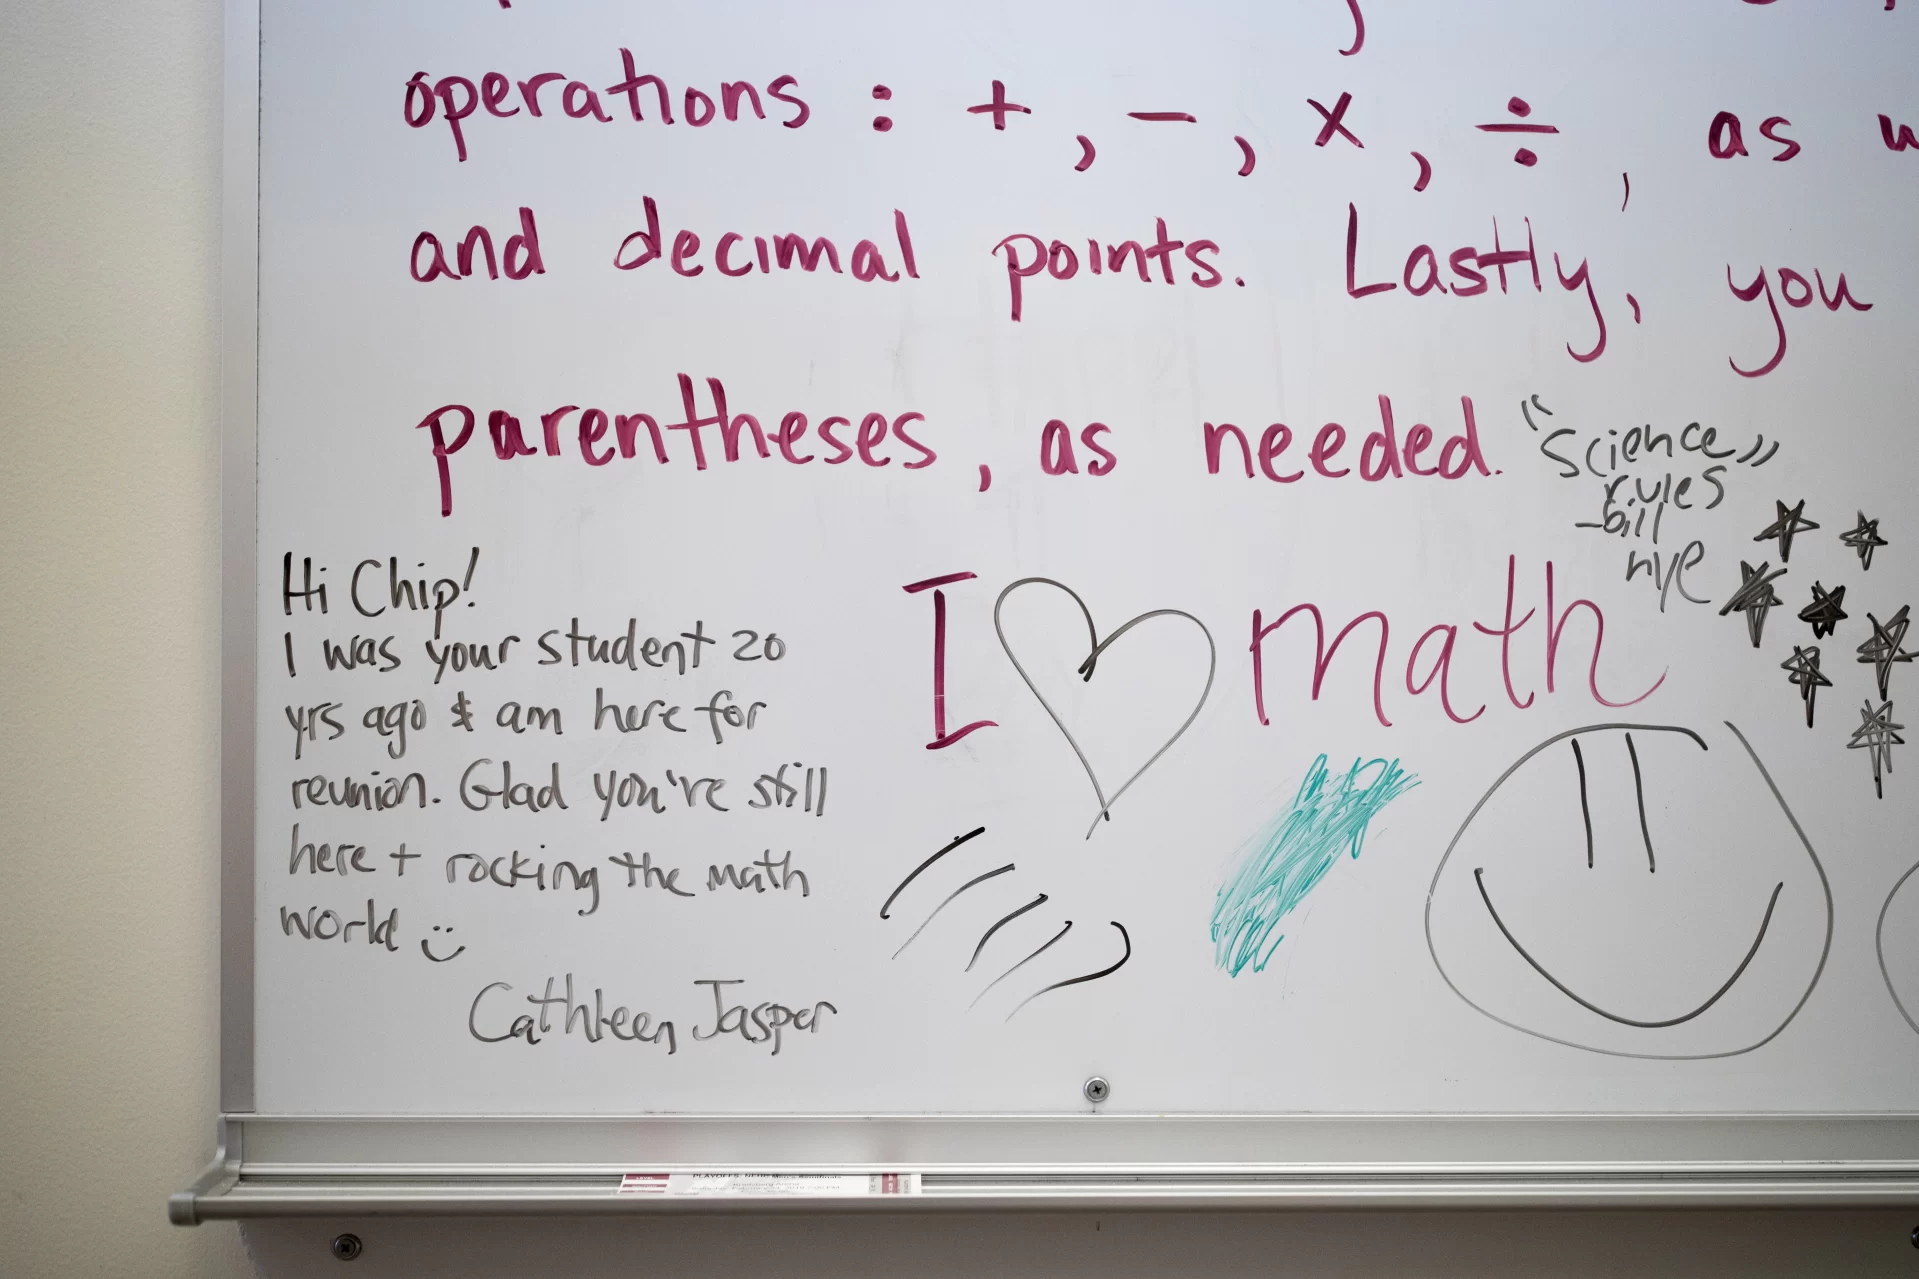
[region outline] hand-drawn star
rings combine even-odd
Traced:
[[[1753,539],[1757,542],[1776,539],[1779,543],[1782,565],[1788,561],[1795,533],[1820,528],[1819,524],[1802,518],[1806,500],[1802,499],[1795,505],[1789,508],[1783,501],[1776,501],[1776,520]]]
[[[1820,669],[1821,653],[1817,646],[1801,647],[1795,644],[1793,657],[1782,663],[1781,668],[1789,672],[1789,682],[1799,687],[1801,696],[1805,706],[1807,727],[1812,728],[1814,721],[1814,707],[1817,689],[1822,686],[1831,687],[1831,680],[1823,675]]]
[[[1843,584],[1829,593],[1816,580],[1812,587],[1812,602],[1797,614],[1799,620],[1809,623],[1812,627],[1815,638],[1828,637],[1834,633],[1837,623],[1849,616],[1842,608],[1846,588]]]
[[[1782,603],[1770,583],[1786,573],[1786,568],[1768,573],[1769,563],[1763,562],[1756,568],[1741,560],[1742,584],[1720,611],[1720,616],[1725,616],[1736,609],[1745,611],[1753,647],[1760,647],[1767,610],[1771,607]]]
[[[1879,797],[1883,799],[1883,775],[1891,770],[1890,747],[1906,743],[1899,733],[1905,726],[1891,721],[1892,705],[1890,701],[1883,702],[1876,710],[1868,700],[1861,709],[1862,723],[1853,733],[1847,749],[1869,749],[1876,791]]]
[[[1873,629],[1871,637],[1857,647],[1858,663],[1873,664],[1879,694],[1882,700],[1887,698],[1891,665],[1895,662],[1911,662],[1915,655],[1904,650],[1902,645],[1910,623],[1908,616],[1909,606],[1903,606],[1882,625],[1873,614],[1866,615]]]
[[[1868,520],[1860,510],[1857,525],[1851,530],[1841,533],[1840,538],[1843,544],[1854,549],[1859,555],[1863,571],[1869,570],[1874,549],[1889,544],[1878,533],[1879,519]]]

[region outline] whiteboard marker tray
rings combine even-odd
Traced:
[[[969,1117],[715,1116],[490,1118],[227,1116],[222,1153],[195,1185],[169,1201],[176,1224],[226,1218],[335,1215],[580,1214],[741,1209],[778,1212],[1152,1208],[1587,1206],[1879,1205],[1919,1201],[1919,1118],[1908,1116],[1291,1116],[1008,1115]],[[629,1174],[688,1172],[825,1177],[917,1173],[917,1194],[622,1195]]]

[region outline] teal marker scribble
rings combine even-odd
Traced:
[[[1275,932],[1283,919],[1294,910],[1337,862],[1343,848],[1356,860],[1362,849],[1369,822],[1395,798],[1418,784],[1418,778],[1402,769],[1398,760],[1355,761],[1342,777],[1331,779],[1324,754],[1316,758],[1287,812],[1257,837],[1245,859],[1218,893],[1211,928],[1218,966],[1237,977],[1248,965],[1261,972],[1285,935]]]

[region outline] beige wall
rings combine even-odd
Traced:
[[[210,1155],[216,1046],[216,264],[220,42],[216,0],[0,0],[0,1275],[222,1276],[252,1273],[233,1226],[168,1227],[162,1204]],[[1909,1274],[1919,1263],[1906,1238],[1919,1213],[1840,1214],[1139,1216],[727,1221],[273,1223],[252,1234],[269,1275],[797,1274],[1145,1276],[1200,1273],[1350,1275],[1671,1275]],[[348,1226],[366,1236],[366,1256],[343,1272],[325,1242]]]
[[[251,1275],[233,1227],[184,1232],[167,1226],[163,1202],[210,1153],[214,1109],[217,585],[216,284],[220,15],[213,0],[0,1],[0,1274]]]

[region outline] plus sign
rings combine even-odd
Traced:
[[[1006,101],[1004,83],[995,79],[992,83],[993,99],[991,103],[981,104],[968,107],[967,111],[974,114],[989,113],[993,115],[995,129],[1004,131],[1005,125],[1005,117],[1008,112],[1031,114],[1031,109],[1023,105]]]

